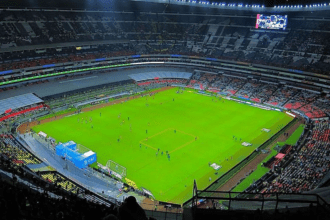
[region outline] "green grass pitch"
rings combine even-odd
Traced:
[[[97,153],[98,162],[105,165],[108,160],[112,160],[127,168],[127,178],[135,182],[138,187],[143,187],[151,191],[157,200],[178,203],[182,203],[192,197],[192,190],[193,180],[196,180],[199,188],[205,188],[214,180],[234,166],[252,152],[261,144],[293,119],[282,112],[264,110],[236,102],[200,94],[188,88],[182,93],[176,93],[178,89],[174,88],[156,94],[152,97],[148,96],[69,117],[33,127],[36,132],[42,131],[61,142],[72,140],[89,148]],[[218,164],[222,166],[217,175],[215,170],[209,166],[209,162]],[[254,145],[247,147],[241,146],[242,142],[248,142]],[[262,130],[263,128],[270,129],[268,133]],[[166,151],[170,153],[170,159],[166,155]],[[236,141],[233,136],[237,137]]]

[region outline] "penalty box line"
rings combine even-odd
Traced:
[[[193,141],[190,141],[180,146],[172,151],[168,152],[171,153],[172,153],[183,148],[188,145],[194,142],[196,140],[191,140]]]
[[[147,139],[152,138],[165,132],[173,128],[169,128],[167,129],[166,129],[149,137],[147,137],[149,138]],[[142,141],[143,141],[143,140],[142,139]]]
[[[144,143],[141,141],[140,142],[140,143],[148,147],[149,148],[153,149],[153,150],[157,151],[158,150],[153,147],[149,145]]]
[[[194,139],[182,145],[171,151],[168,153],[172,153],[176,151],[181,149],[197,140],[198,139],[199,139],[200,138],[191,134],[189,134],[180,130],[176,130],[179,132],[189,136],[193,137]],[[173,130],[173,128],[170,128],[166,129],[147,138],[152,138],[165,132],[171,129]],[[141,140],[139,143],[144,145],[156,151],[157,151],[159,150],[143,142],[145,140]],[[197,138],[196,140],[195,139],[196,138]]]

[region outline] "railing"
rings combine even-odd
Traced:
[[[208,208],[208,207],[224,209],[233,210],[258,210],[258,209],[262,211],[267,210],[275,210],[289,208],[301,208],[305,207],[314,206],[322,207],[326,212],[330,214],[330,205],[320,196],[316,194],[287,193],[249,193],[241,192],[219,191],[212,191],[198,190],[196,182],[194,182],[194,186],[192,202],[192,207],[197,208]]]
[[[152,217],[157,219],[170,220],[181,220],[183,215],[181,209],[177,208],[172,208],[168,207],[167,209],[166,207],[164,211],[157,210],[159,209],[155,210],[144,209],[146,213],[147,217]]]

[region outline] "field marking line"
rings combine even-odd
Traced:
[[[180,130],[176,130],[178,131],[189,136],[191,136],[195,138],[197,136],[190,134],[189,134]]]
[[[170,152],[169,153],[169,154],[181,149],[186,146],[194,142],[196,140],[191,140],[193,141],[190,141],[182,145]]]
[[[144,143],[141,141],[140,142],[140,143],[150,148],[155,150],[156,151],[158,150],[153,147],[149,145]]]
[[[182,145],[170,152],[169,153],[175,152],[176,151],[195,141],[195,139],[194,140],[187,142],[186,143]],[[175,130],[176,129],[170,128],[168,128],[149,137],[147,138],[149,139],[166,132],[167,131],[171,129]],[[156,152],[157,150],[157,149],[143,142],[145,141],[144,139],[139,142],[140,143],[150,148],[155,150]],[[177,131],[181,133],[195,138],[196,136],[195,136],[191,134],[189,134],[179,130],[177,130]]]
[[[79,79],[69,80],[61,82],[58,83],[64,83],[78,81],[87,79],[99,77],[97,76],[92,76],[90,77],[81,78]]]
[[[147,137],[149,138],[147,139],[152,138],[165,132],[173,128],[169,128],[167,129],[166,129],[149,137]],[[143,140],[142,139],[142,141],[143,141]]]

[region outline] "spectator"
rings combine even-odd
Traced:
[[[135,197],[131,196],[128,196],[123,203],[119,208],[118,216],[120,220],[147,220],[147,218],[145,212],[140,206],[137,202]]]

